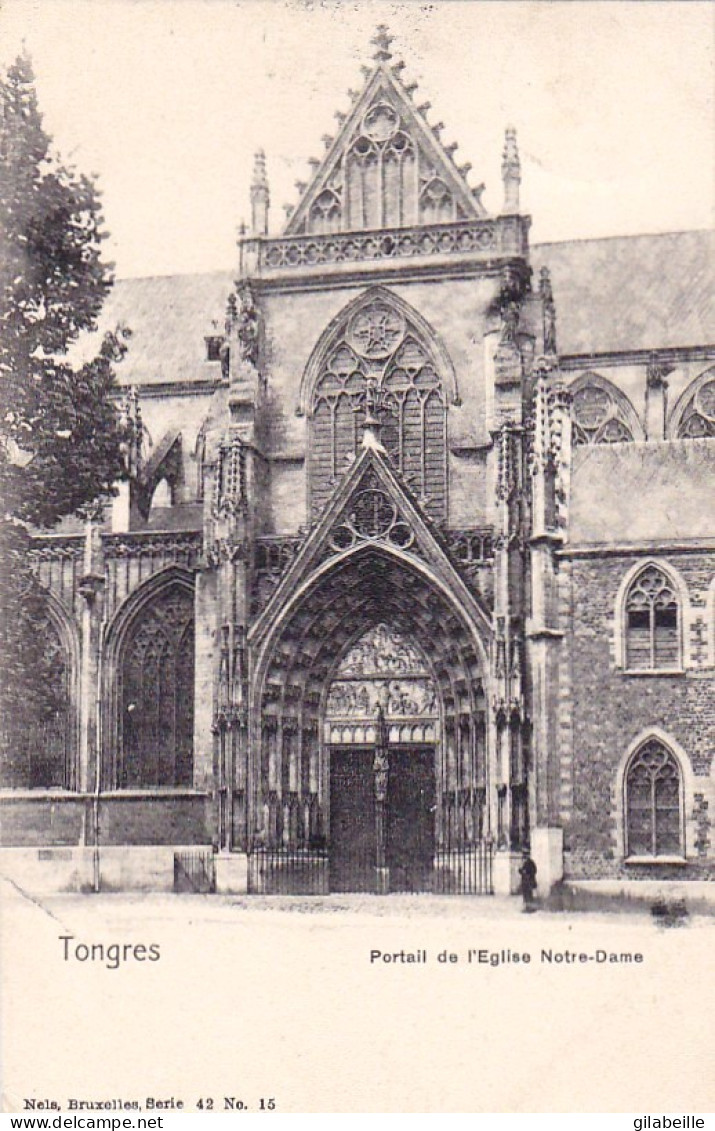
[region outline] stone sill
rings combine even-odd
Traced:
[[[633,856],[625,858],[624,865],[650,866],[673,865],[686,866],[688,862],[686,858],[678,856],[648,856],[644,857],[638,856]]]
[[[665,676],[672,677],[674,676],[683,677],[687,674],[685,669],[681,668],[655,668],[651,669],[622,669],[622,675],[629,677],[658,677]]]

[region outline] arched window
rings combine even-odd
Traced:
[[[681,772],[676,758],[659,739],[648,739],[634,754],[627,768],[625,779],[626,852],[628,856],[646,856],[650,857],[683,855],[682,800]]]
[[[25,737],[29,758],[30,779],[29,784],[31,788],[60,788],[69,786],[71,775],[71,745],[69,667],[65,650],[51,618],[46,616],[39,633],[42,643],[42,657],[47,685],[44,709],[36,713]]]
[[[572,421],[574,445],[606,444],[634,441],[636,429],[635,414],[626,397],[609,381],[594,373],[585,373],[572,385]]]
[[[446,407],[442,381],[432,350],[419,329],[397,306],[377,296],[346,317],[335,333],[318,369],[311,396],[310,490],[313,514],[319,513],[360,448],[368,379],[378,385],[384,393],[381,440],[398,471],[433,518],[443,519],[446,511]]]
[[[625,602],[625,654],[626,668],[633,671],[646,670],[673,669],[680,667],[680,608],[673,583],[663,571],[654,565],[648,565],[636,575],[628,589]]]
[[[715,369],[710,369],[699,377],[689,388],[676,406],[673,415],[674,427],[671,432],[678,438],[685,439],[715,437]]]
[[[139,616],[129,632],[123,648],[122,662],[121,729],[122,738],[118,772],[119,788],[190,787],[193,779],[194,630],[193,601],[192,593],[182,586],[176,585],[168,588]]]
[[[75,787],[75,732],[72,644],[47,610],[47,605],[39,588],[31,592],[21,617],[26,618],[20,630],[24,653],[22,663],[11,675],[3,689],[3,711],[0,717],[0,788],[18,789],[66,789]],[[18,636],[9,639],[16,643]]]

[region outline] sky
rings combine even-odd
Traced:
[[[109,237],[105,246],[119,277],[230,269],[236,264],[237,224],[249,218],[249,186],[255,149],[265,148],[271,192],[271,229],[278,233],[286,220],[282,205],[297,203],[296,180],[309,180],[308,158],[325,153],[322,136],[336,132],[335,112],[349,109],[348,89],[362,86],[361,64],[370,63],[375,25],[385,22],[394,35],[393,54],[407,63],[402,79],[420,83],[414,100],[431,102],[430,122],[444,121],[443,142],[458,141],[457,162],[472,162],[471,184],[487,183],[483,202],[491,213],[501,205],[500,163],[505,126],[517,127],[522,163],[522,209],[533,216],[532,242],[712,227],[715,219],[715,4],[669,0],[535,0],[441,0],[436,3],[320,0],[2,0],[0,7],[0,65],[5,66],[24,46],[33,63],[43,120],[62,156],[83,171],[97,174]]]

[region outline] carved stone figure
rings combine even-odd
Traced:
[[[237,332],[241,359],[256,367],[258,360],[259,332],[259,316],[251,286],[247,281],[239,286],[238,295],[240,306],[237,317]]]

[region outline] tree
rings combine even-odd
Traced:
[[[93,179],[68,168],[54,151],[38,108],[31,63],[20,56],[0,81],[0,495],[4,503],[0,531],[0,654],[4,655],[0,705],[6,738],[25,733],[30,719],[57,709],[43,660],[38,628],[43,596],[29,566],[29,542],[33,527],[52,528],[59,520],[114,492],[114,484],[124,476],[123,431],[113,396],[116,388],[113,367],[125,350],[123,331],[105,336],[89,361],[76,360],[81,339],[88,342],[113,281],[111,265],[103,261],[100,248],[105,237],[99,194]]]

